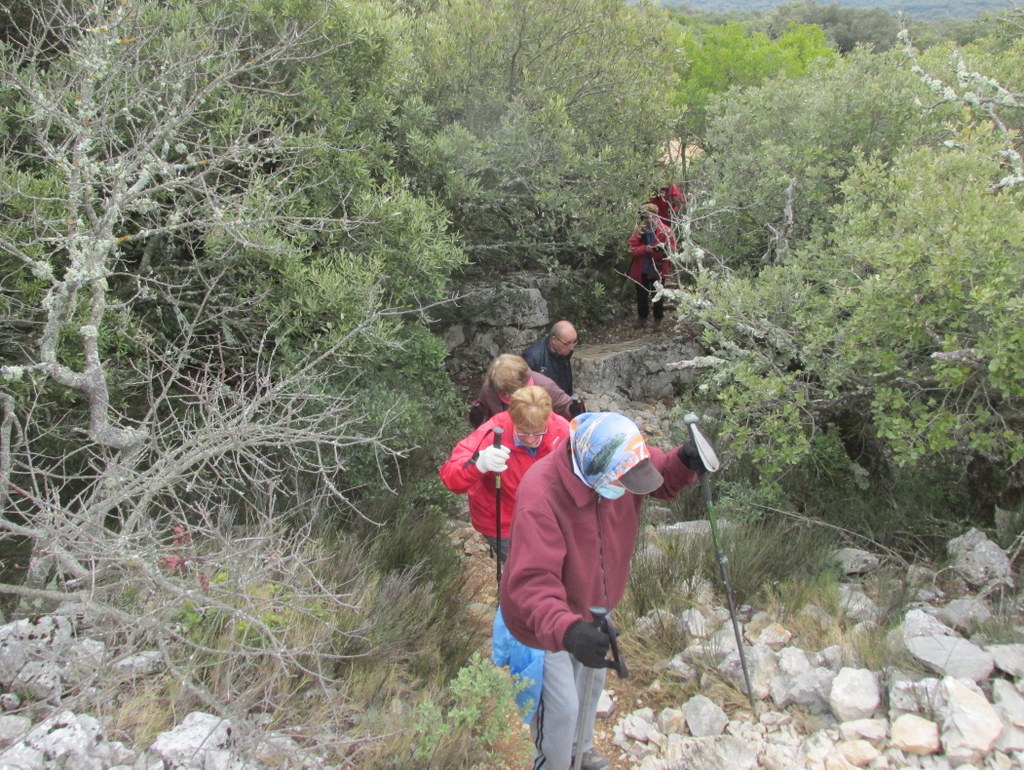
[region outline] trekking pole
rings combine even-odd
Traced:
[[[496,577],[499,594],[500,588],[502,561],[502,533],[501,510],[501,496],[502,491],[501,482],[501,473],[495,474],[495,486],[496,496],[495,501],[496,523]],[[497,448],[501,446],[504,429],[500,427],[494,427],[494,433],[493,446]]]
[[[575,739],[575,756],[573,761],[572,770],[581,770],[583,756],[583,741],[586,723],[590,711],[593,707],[593,686],[597,671],[597,668],[585,667],[583,700],[577,716]],[[593,618],[593,625],[597,628],[601,629],[606,627],[607,610],[603,607],[589,607],[590,612]]]
[[[721,546],[716,521],[713,513],[710,474],[716,472],[720,466],[717,454],[710,443],[697,427],[699,420],[696,414],[690,413],[684,416],[684,422],[688,425],[692,440],[706,470],[699,473],[702,495],[712,534],[712,538],[726,594],[732,624],[737,645],[745,685],[752,712],[756,713],[753,694],[747,667],[742,637],[737,618],[733,592],[729,577],[728,559]]]
[[[608,611],[603,607],[590,607],[589,610],[593,618],[593,624],[596,628],[605,630],[610,638],[610,648],[613,657],[612,661],[604,660],[603,665],[616,671],[620,678],[627,678],[629,674],[627,667],[621,657],[617,639],[618,634],[610,619]],[[573,770],[580,770],[583,752],[582,747],[586,721],[591,710],[594,706],[593,699],[593,684],[598,668],[587,667],[584,677],[584,690],[583,700],[577,719],[575,740],[576,754],[573,763]]]

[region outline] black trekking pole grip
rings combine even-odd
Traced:
[[[618,634],[609,617],[608,611],[603,607],[589,607],[593,619],[592,625],[608,634],[610,641],[609,645],[613,660],[604,660],[604,666],[615,671],[620,678],[628,678],[629,672],[621,656],[617,638]]]
[[[505,435],[505,428],[495,428],[495,441],[494,445],[497,447],[502,445],[502,436]],[[502,473],[495,473],[495,489],[502,489]],[[499,528],[498,537],[502,537],[501,529],[502,517],[500,501],[499,500],[498,515]]]
[[[608,667],[612,669],[616,672],[620,679],[624,679],[629,677],[629,671],[622,657],[618,643],[618,632],[610,618],[605,616],[605,627],[610,639],[610,647],[612,654],[612,661],[608,663]]]
[[[592,625],[599,630],[607,632],[607,619],[608,611],[605,607],[595,606],[590,606],[589,610],[592,616]],[[606,667],[611,667],[611,663],[606,660],[604,662]]]
[[[494,446],[502,446],[502,436],[505,435],[505,428],[495,428],[495,439]],[[495,489],[502,489],[502,473],[495,473]],[[501,524],[501,509],[499,506],[498,513],[498,523]],[[501,537],[501,531],[498,532],[498,537]],[[498,528],[501,529],[500,525]]]

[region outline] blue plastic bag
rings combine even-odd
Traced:
[[[526,723],[530,724],[539,704],[543,680],[544,651],[528,647],[515,639],[506,627],[499,606],[494,618],[492,634],[492,661],[499,667],[508,667],[515,683],[524,685],[515,696],[516,704]]]

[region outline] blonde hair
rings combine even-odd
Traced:
[[[527,362],[521,356],[510,354],[501,354],[492,361],[488,369],[486,376],[488,382],[494,391],[500,396],[509,396],[527,383],[530,371]]]
[[[526,386],[518,389],[512,394],[508,411],[517,429],[525,433],[539,432],[545,429],[552,410],[552,401],[550,395],[542,388],[538,386]]]

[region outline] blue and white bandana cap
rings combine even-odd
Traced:
[[[661,485],[663,481],[662,477],[650,462],[650,453],[644,439],[635,423],[623,415],[613,412],[586,412],[574,418],[570,423],[570,447],[574,473],[586,484],[595,490],[619,480],[629,491],[639,494],[647,494]],[[630,478],[623,478],[628,472]]]

